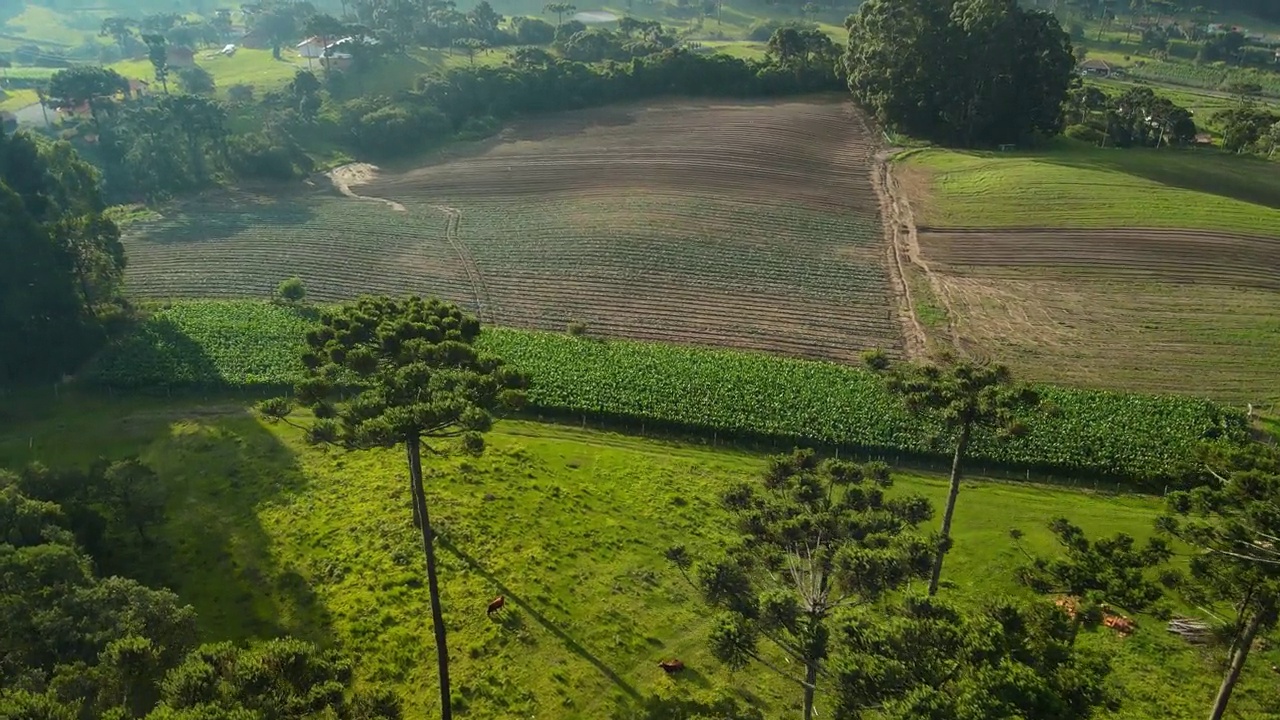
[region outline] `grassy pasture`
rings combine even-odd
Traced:
[[[705,41],[698,41],[702,47],[712,52],[748,60],[758,60],[764,58],[766,54],[766,44],[752,41],[727,41],[707,40]]]
[[[38,97],[35,90],[27,89],[19,89],[17,90],[7,90],[4,97],[0,102],[0,110],[10,111],[14,111],[38,102]]]
[[[1004,153],[959,152],[931,149],[910,154],[895,168],[915,210],[924,262],[961,341],[1010,364],[1022,375],[1051,382],[1142,391],[1187,393],[1235,402],[1260,402],[1274,396],[1280,375],[1279,276],[1271,260],[1280,241],[1280,176],[1272,162],[1205,151],[1100,149],[1064,142],[1047,151]]]
[[[1187,228],[1280,236],[1280,173],[1274,163],[1202,150],[1105,149],[1064,141],[1047,150],[1006,153],[956,151],[929,149],[911,154],[901,162],[910,171],[919,171],[928,185],[921,202],[915,202],[917,225],[941,227],[1116,227]]]
[[[758,667],[734,675],[720,668],[704,650],[708,619],[687,584],[661,559],[664,548],[680,542],[696,553],[711,552],[730,537],[715,495],[736,479],[753,476],[764,466],[761,456],[525,422],[503,421],[482,458],[434,457],[427,462],[428,496],[442,533],[442,576],[455,689],[465,716],[479,719],[516,717],[599,718],[631,716],[641,696],[675,694],[675,685],[655,667],[659,658],[681,657],[692,671],[675,681],[686,691],[724,685],[778,720],[798,718],[798,693]],[[84,464],[96,457],[138,453],[173,486],[169,523],[145,561],[146,581],[170,586],[199,611],[205,640],[240,639],[290,633],[344,649],[356,658],[358,682],[391,686],[406,699],[410,717],[430,716],[436,699],[427,599],[410,515],[402,454],[390,451],[344,453],[308,448],[293,427],[263,424],[236,402],[64,396],[59,401],[9,402],[0,425],[0,466],[40,459],[55,464]],[[963,603],[983,603],[996,594],[1027,595],[1011,578],[1023,557],[1008,538],[1009,528],[1019,527],[1032,551],[1052,551],[1046,522],[1063,514],[1092,533],[1149,534],[1158,503],[1154,500],[971,479],[961,496],[944,590]],[[1104,630],[1083,633],[1082,645],[1110,655],[1123,705],[1110,720],[1151,720],[1196,716],[1209,702],[1218,682],[1217,653],[1207,654],[1174,638],[1153,618],[1140,617],[1138,634],[1123,641]],[[1255,654],[1232,706],[1236,718],[1261,720],[1279,698],[1268,669],[1280,656],[1274,649]],[[898,475],[895,492],[920,492],[940,506],[947,488],[940,476]],[[485,618],[484,603],[501,592],[509,606],[501,621]]]
[[[274,60],[270,49],[257,49],[239,48],[234,56],[228,57],[217,54],[214,50],[196,51],[195,62],[213,76],[218,92],[223,93],[233,84],[248,84],[260,91],[276,88],[290,81],[299,69],[305,69],[305,60],[289,49],[282,51],[282,60]],[[161,92],[154,78],[154,68],[146,57],[113,63],[109,67],[125,77],[143,80],[155,85],[152,92]],[[176,69],[171,68],[169,79],[171,90],[176,90],[180,85]]]
[[[59,70],[54,68],[30,67],[17,67],[0,70],[5,77],[17,79],[33,79],[38,80],[51,78],[50,77]]]
[[[39,45],[48,44],[69,47],[82,44],[88,38],[93,42],[97,41],[98,24],[101,19],[100,14],[79,10],[73,11],[82,18],[78,21],[70,15],[61,13],[44,6],[32,4],[26,4],[21,12],[11,17],[0,27],[0,31],[9,36],[6,40],[15,46],[29,42]]]

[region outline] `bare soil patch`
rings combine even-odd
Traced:
[[[349,163],[325,173],[334,187],[340,194],[355,199],[368,199],[385,203],[393,209],[401,212],[405,212],[405,207],[399,203],[381,198],[371,198],[357,194],[351,189],[353,185],[367,183],[377,177],[378,167],[368,163]]]
[[[981,269],[989,274],[1025,272],[1025,268],[1072,269],[1093,275],[1280,290],[1280,239],[1190,230],[1125,229],[1074,230],[1056,229],[943,230],[929,228],[919,232],[922,249],[935,265],[954,271]]]
[[[921,250],[949,307],[960,345],[968,351],[1002,360],[1030,379],[1135,390],[1186,393],[1230,401],[1258,401],[1274,396],[1280,370],[1280,239],[1184,230],[1107,229],[953,229],[921,228],[918,234]]]

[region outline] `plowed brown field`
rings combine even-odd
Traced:
[[[329,190],[235,207],[217,198],[175,209],[166,220],[144,227],[128,239],[130,286],[136,294],[154,296],[263,295],[288,274],[301,276],[317,299],[339,299],[363,292],[408,291],[439,294],[470,306],[487,322],[562,331],[570,320],[586,322],[591,333],[775,351],[810,357],[853,359],[860,350],[879,346],[899,355],[903,346],[872,175],[875,136],[847,101],[808,100],[787,102],[679,102],[566,113],[521,122],[490,142],[416,169],[351,178],[349,193],[386,202],[339,197]]]
[[[1066,229],[919,229],[920,246],[936,269],[957,272],[980,270],[992,276],[1005,275],[1016,277],[1025,273],[1025,268],[1055,269],[1068,272],[1074,270],[1121,279],[1173,281],[1183,283],[1280,290],[1280,239],[1187,230],[1125,229],[1074,230]]]
[[[1188,230],[1088,229],[918,229],[919,244],[961,344],[972,352],[990,355],[1010,363],[1025,377],[1066,383],[1195,394],[1224,400],[1257,402],[1275,395],[1280,377],[1276,355],[1280,340],[1280,239]]]

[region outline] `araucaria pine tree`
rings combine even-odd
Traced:
[[[829,674],[825,667],[835,612],[877,599],[928,573],[933,544],[914,529],[932,515],[931,505],[921,496],[886,497],[885,491],[892,483],[887,466],[876,464],[865,466],[837,460],[818,461],[810,450],[773,458],[762,482],[740,484],[727,491],[721,502],[733,515],[743,536],[741,544],[729,549],[723,557],[694,564],[682,546],[670,549],[667,556],[683,570],[693,566],[693,579],[706,603],[720,610],[710,637],[712,654],[731,667],[740,668],[756,662],[797,683],[803,691],[804,719],[813,718],[816,689]],[[800,668],[801,676],[768,660],[776,654],[759,651],[761,639],[767,640]]]
[[[937,593],[944,558],[951,546],[951,527],[962,475],[964,459],[975,430],[984,429],[1001,434],[1017,434],[1022,428],[1015,415],[1017,411],[1039,405],[1039,396],[1032,389],[1015,383],[1009,370],[1003,365],[963,361],[944,364],[903,365],[892,368],[888,376],[888,388],[902,398],[910,411],[935,416],[951,437],[953,452],[950,486],[929,586],[929,596]]]
[[[1229,627],[1230,640],[1225,673],[1210,711],[1209,720],[1219,720],[1225,715],[1231,696],[1257,637],[1275,628],[1280,617],[1280,455],[1273,446],[1255,445],[1234,453],[1223,461],[1231,467],[1207,473],[1207,484],[1188,492],[1172,492],[1168,498],[1168,512],[1159,519],[1157,527],[1196,547],[1200,552],[1191,559],[1189,583],[1185,590],[1197,604],[1222,603],[1232,606],[1235,612]]]
[[[438,664],[442,719],[451,720],[448,655],[434,549],[434,537],[423,484],[421,453],[432,450],[429,439],[461,438],[466,449],[478,452],[483,446],[482,433],[490,428],[495,411],[522,403],[527,379],[504,365],[500,359],[479,353],[473,345],[481,329],[478,321],[455,306],[437,299],[366,297],[324,313],[319,326],[307,334],[308,349],[301,358],[308,369],[306,377],[297,384],[293,400],[277,399],[262,403],[259,410],[270,419],[287,419],[296,402],[310,408],[315,418],[307,427],[310,442],[338,444],[351,449],[405,446],[415,524],[419,527],[425,557]]]

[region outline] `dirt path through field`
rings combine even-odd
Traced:
[[[378,167],[367,163],[349,163],[325,173],[339,193],[350,198],[362,200],[369,200],[384,203],[396,211],[405,212],[406,208],[402,204],[388,199],[359,195],[352,190],[350,186],[369,182],[375,178],[379,169]]]
[[[491,323],[497,323],[497,316],[484,277],[471,252],[461,240],[459,234],[462,212],[457,208],[446,205],[432,206],[443,213],[446,221],[445,236],[447,241],[457,255],[468,280],[474,296],[478,315],[481,320]]]
[[[951,345],[958,349],[960,345],[952,319],[955,315],[937,278],[923,257],[910,201],[899,185],[893,173],[891,159],[897,149],[890,148],[876,154],[873,175],[873,186],[879,199],[890,257],[889,266],[893,280],[900,290],[900,315],[902,319],[906,355],[917,359],[928,354],[927,334],[916,312],[916,299],[913,295],[909,273],[918,271],[926,281],[935,299],[942,304],[947,316],[946,329]]]

